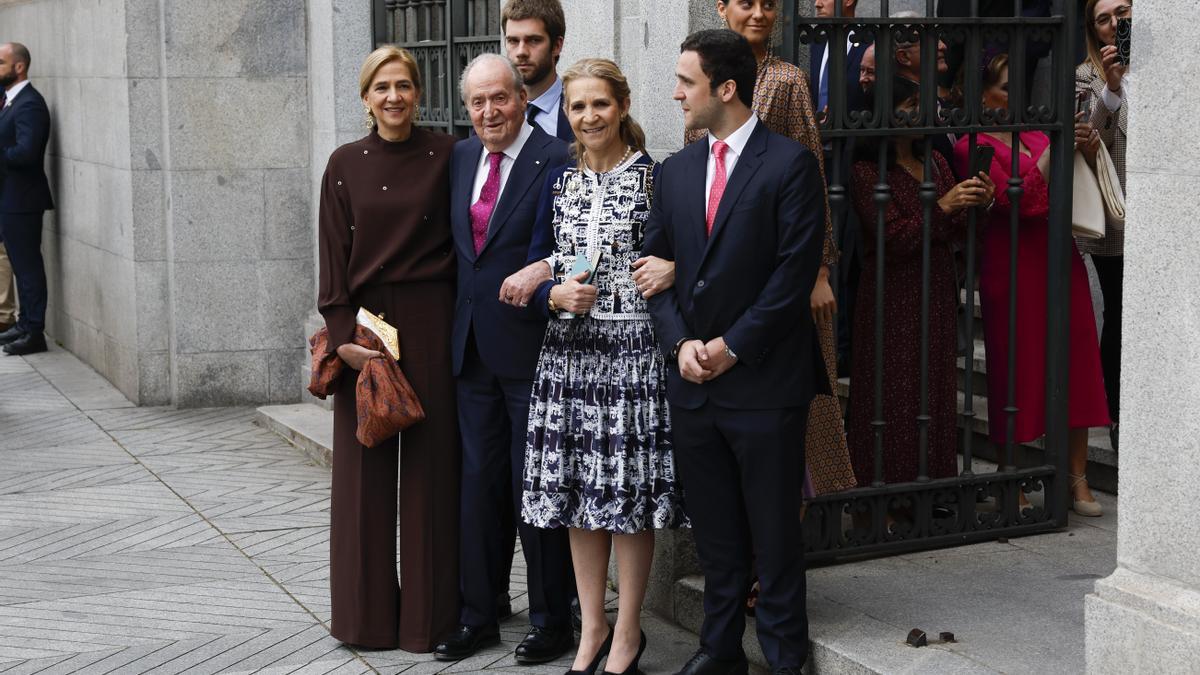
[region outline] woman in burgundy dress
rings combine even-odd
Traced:
[[[449,162],[455,138],[414,126],[421,88],[420,70],[409,52],[388,45],[370,53],[360,71],[360,90],[371,130],[365,138],[342,146],[331,154],[322,183],[319,214],[319,308],[329,332],[329,346],[352,370],[360,370],[368,359],[385,357],[352,342],[359,307],[381,315],[399,331],[402,368],[428,417],[404,431],[402,452],[395,437],[371,448],[356,441],[356,372],[342,373],[335,393],[330,545],[331,632],[339,641],[370,648],[400,648],[412,652],[430,652],[437,637],[458,623],[458,528],[460,453],[450,342],[456,282],[449,214]],[[400,575],[397,579],[397,509],[399,505]]]
[[[889,169],[885,180],[893,193],[885,211],[883,351],[883,480],[888,483],[913,481],[918,477],[919,397],[921,342],[922,250],[923,210],[918,190],[925,179],[923,137],[900,136],[883,140],[888,144]],[[928,478],[951,477],[957,473],[956,440],[956,276],[951,244],[964,234],[965,208],[986,205],[993,199],[994,185],[984,173],[957,184],[946,158],[933,151],[931,182],[935,185],[938,198],[932,209],[929,291],[928,394]],[[851,392],[848,421],[851,456],[858,483],[865,486],[874,482],[874,433],[871,423],[875,415],[875,364],[876,238],[877,209],[873,194],[878,182],[878,147],[868,142],[851,170],[851,199],[863,226],[863,269],[858,292],[853,334],[863,337],[853,342]],[[915,110],[919,103],[919,86],[898,76],[892,84],[894,110]]]
[[[1019,178],[1023,179],[1023,194],[1019,203],[1019,233],[1017,245],[1017,300],[1014,401],[1016,409],[1013,440],[1016,444],[1033,440],[1045,434],[1045,353],[1047,332],[1048,186],[1045,176],[1049,163],[1049,138],[1041,132],[1019,133]],[[1070,276],[1070,350],[1068,398],[1069,454],[1073,508],[1079,515],[1098,516],[1102,513],[1086,482],[1088,428],[1110,425],[1088,276],[1081,256],[1072,240]],[[980,264],[980,305],[983,318],[988,382],[989,435],[995,444],[1005,443],[1007,426],[1004,409],[1007,403],[1009,270],[1011,201],[1005,191],[998,191],[982,234],[982,258]],[[983,104],[990,109],[1008,108],[1008,55],[1001,54],[990,60],[983,70]],[[1007,185],[1012,164],[1012,141],[1010,133],[980,133],[977,142],[996,148],[990,176],[997,185]],[[967,165],[970,139],[963,137],[955,147],[955,160],[961,168]]]

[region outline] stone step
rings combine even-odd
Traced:
[[[256,409],[255,422],[281,436],[298,448],[316,464],[325,467],[332,467],[333,410],[311,403],[265,406]]]
[[[1113,494],[1117,493],[1117,477],[1118,455],[1112,448],[1107,427],[1091,429],[1089,436],[1087,476],[1091,487]],[[972,451],[974,457],[997,462],[1003,452],[1003,447],[998,448],[988,437],[989,419],[986,395],[973,395],[975,417],[969,422],[972,433]],[[1049,463],[1044,451],[1045,447],[1043,438],[1016,445],[1014,456],[1016,466],[1034,466]],[[838,383],[838,395],[844,410],[848,402],[850,387],[850,378],[839,378]],[[963,393],[958,392],[957,410],[961,413],[965,407]],[[968,422],[961,414],[957,416],[959,428],[967,428]],[[958,447],[962,452],[962,439]]]

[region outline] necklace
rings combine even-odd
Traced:
[[[630,157],[633,152],[633,148],[631,146],[627,146],[624,154],[615,164],[604,171],[599,171],[591,167],[585,151],[584,160],[585,165],[595,173],[599,174],[606,173],[616,167],[621,165]]]

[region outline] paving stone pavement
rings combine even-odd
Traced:
[[[329,474],[273,433],[253,424],[253,409],[135,408],[101,377],[69,353],[56,348],[44,355],[0,358],[0,673],[364,673],[509,672],[535,675],[561,673],[570,667],[569,659],[538,667],[517,666],[510,653],[527,627],[522,561],[517,554],[512,585],[516,615],[502,625],[504,645],[451,665],[402,651],[356,651],[329,637],[328,560]],[[649,614],[643,618],[651,644],[642,666],[647,673],[673,672],[695,650],[694,636]]]

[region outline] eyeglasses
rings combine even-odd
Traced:
[[[1118,7],[1114,10],[1112,14],[1103,14],[1096,16],[1093,23],[1097,29],[1103,28],[1112,23],[1114,19],[1122,19],[1129,18],[1131,13],[1131,5],[1126,4]]]

